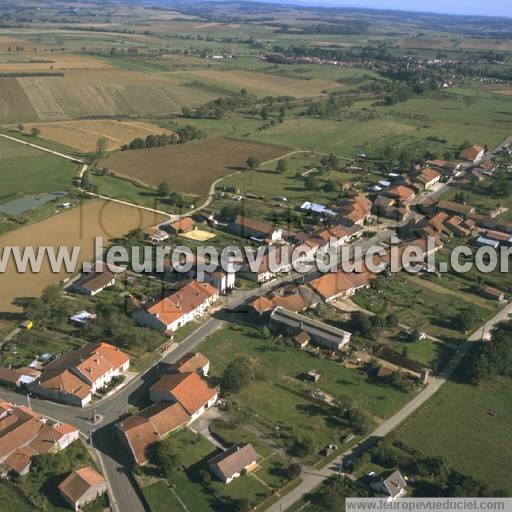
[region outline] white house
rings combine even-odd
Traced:
[[[133,314],[133,318],[137,323],[162,331],[173,332],[193,320],[205,314],[209,307],[219,299],[219,292],[217,288],[208,283],[201,283],[193,279],[171,295],[155,303],[147,308],[140,309]]]

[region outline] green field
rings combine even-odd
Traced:
[[[202,350],[212,362],[212,371],[215,376],[220,375],[229,362],[238,356],[246,356],[252,361],[258,378],[231,400],[249,410],[252,416],[251,422],[266,436],[282,444],[283,439],[276,438],[276,427],[283,432],[312,437],[315,453],[307,457],[308,462],[319,461],[318,452],[330,443],[337,442],[345,430],[333,419],[331,407],[308,398],[306,393],[318,388],[333,396],[348,398],[374,416],[385,418],[391,415],[410,399],[410,395],[399,391],[389,386],[370,383],[364,375],[335,362],[314,357],[305,352],[274,343],[261,337],[261,329],[232,325],[212,335],[202,346]],[[317,369],[321,374],[321,380],[314,384],[306,384],[301,376],[312,369]]]
[[[76,172],[76,164],[53,155],[20,144],[0,137],[0,177],[2,181],[2,188],[0,192],[0,203],[5,203],[28,194],[35,194],[47,192],[66,190],[70,185],[73,177]]]
[[[510,442],[510,425],[512,421],[512,380],[505,378],[497,378],[477,386],[449,382],[400,428],[398,437],[407,444],[428,455],[443,456],[451,467],[486,483],[493,489],[499,488],[505,490],[509,496],[512,491],[512,482],[510,478],[512,467],[512,446]]]

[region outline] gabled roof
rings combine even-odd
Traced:
[[[194,372],[202,369],[209,363],[209,359],[200,352],[189,352],[173,365],[178,371],[183,372]]]
[[[326,300],[354,289],[369,284],[372,278],[371,274],[367,272],[359,273],[347,273],[340,271],[334,272],[336,273],[329,272],[310,282],[309,285],[315,292],[319,296]]]
[[[218,290],[208,283],[201,283],[195,280],[191,280],[185,285],[177,291],[150,306],[147,311],[161,321],[164,325],[170,325],[184,315],[195,310],[207,300],[218,294]]]
[[[78,377],[68,369],[48,369],[43,372],[39,380],[39,386],[43,388],[60,392],[72,395],[74,395],[82,400],[91,394],[92,390],[91,386]]]
[[[94,293],[101,290],[107,286],[116,278],[116,274],[113,273],[109,269],[99,272],[94,272],[90,274],[85,274],[80,280],[75,283],[75,286],[80,286]]]
[[[170,224],[169,225],[170,228],[177,232],[184,231],[189,231],[193,228],[195,223],[191,217],[184,217]]]
[[[253,233],[259,233],[263,235],[269,236],[275,231],[280,229],[265,222],[247,217],[242,216],[238,215],[234,222],[230,224],[238,232],[242,235],[245,235]]]
[[[129,361],[129,357],[117,347],[104,342],[90,343],[80,348],[62,355],[47,365],[40,377],[39,382],[42,387],[64,392],[75,395],[83,399],[91,392],[87,382],[76,376],[69,370],[76,369],[88,380],[93,382],[102,377],[111,370],[120,368]]]
[[[393,187],[386,190],[386,195],[392,197],[396,198],[400,201],[407,201],[411,199],[415,195],[414,191],[409,188],[402,185],[397,186]]]
[[[471,160],[471,161],[475,160],[480,152],[484,151],[485,148],[479,145],[475,144],[465,149],[464,149],[460,152],[459,157],[461,159],[467,160]]]
[[[207,462],[211,465],[215,465],[226,480],[230,478],[234,475],[243,471],[243,469],[250,465],[258,460],[258,455],[251,443],[236,445],[224,452],[214,457]]]
[[[73,503],[77,503],[80,499],[85,494],[92,488],[106,484],[105,478],[89,465],[80,469],[74,471],[62,482],[58,486],[59,491]]]
[[[218,392],[217,388],[210,387],[207,381],[198,374],[194,372],[187,372],[185,373],[173,373],[162,376],[156,383],[151,386],[150,391],[169,392],[183,407],[190,415],[194,414],[211,400]]]
[[[438,172],[428,167],[427,167],[423,169],[417,178],[417,179],[423,183],[429,183],[435,179],[440,178],[441,174]]]
[[[400,494],[407,486],[407,484],[404,479],[401,473],[397,470],[390,475],[384,479],[383,484],[386,488],[391,498],[393,498]]]
[[[120,421],[117,426],[125,435],[136,463],[142,464],[148,461],[148,448],[153,444],[159,441],[171,432],[185,425],[190,421],[190,417],[181,404],[177,403],[160,402],[152,405],[145,409]]]

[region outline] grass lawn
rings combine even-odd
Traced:
[[[0,163],[2,183],[2,188],[0,194],[0,203],[5,203],[26,195],[66,190],[70,186],[72,179],[76,172],[77,166],[71,162],[53,155],[20,144],[0,137]]]
[[[4,351],[0,355],[0,364],[3,366],[13,365],[14,366],[22,366],[27,365],[37,356],[47,352],[56,356],[61,353],[73,350],[83,345],[84,340],[65,334],[55,331],[49,331],[35,328],[29,331],[24,330],[19,333],[14,342],[16,353]]]
[[[269,494],[269,489],[263,485],[250,475],[240,477],[227,485],[213,479],[208,485],[201,482],[200,470],[207,470],[207,461],[219,450],[202,437],[186,429],[174,435],[173,440],[182,458],[184,470],[172,478],[176,493],[185,504],[189,510],[196,512],[223,511],[231,507],[235,501],[253,495],[259,502]],[[167,487],[165,483],[161,482],[144,488],[144,494],[149,500],[152,510],[175,510],[177,499]]]
[[[214,421],[210,427],[211,431],[221,440],[225,446],[230,446],[241,443],[251,443],[257,452],[262,458],[260,462],[261,468],[255,474],[270,486],[277,489],[288,483],[287,470],[290,462],[286,460],[272,449],[267,442],[246,429],[242,426],[237,426],[233,424],[222,421]]]
[[[426,454],[445,457],[451,467],[487,483],[494,489],[501,488],[510,496],[512,492],[512,482],[510,475],[512,468],[512,445],[510,441],[510,425],[512,421],[512,379],[496,378],[475,386],[449,382],[400,428],[398,437],[404,442]]]
[[[247,356],[253,363],[257,377],[248,387],[229,399],[249,409],[252,414],[251,422],[263,433],[278,443],[283,442],[276,434],[276,426],[282,432],[292,432],[296,435],[313,437],[315,454],[308,458],[309,463],[318,460],[317,452],[332,442],[338,442],[345,431],[333,417],[331,407],[308,398],[308,393],[319,388],[332,395],[348,397],[375,416],[389,417],[411,397],[386,385],[378,385],[368,382],[366,376],[335,362],[318,358],[293,348],[274,344],[261,336],[261,330],[246,326],[231,325],[214,334],[202,345],[202,351],[212,362],[212,371],[215,376],[220,375],[229,362],[238,356]],[[300,376],[315,367],[322,375],[321,380],[313,385],[304,382]]]
[[[160,481],[143,488],[142,491],[144,496],[149,505],[152,512],[174,512],[183,511],[183,508],[174,494],[169,488],[167,483],[164,481]]]
[[[0,501],[4,510],[20,512],[32,512],[37,510],[22,494],[15,486],[5,480],[4,482],[0,482]]]

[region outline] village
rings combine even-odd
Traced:
[[[417,279],[434,283],[445,279],[437,268],[430,266],[425,258],[457,240],[478,247],[510,246],[512,238],[512,224],[499,219],[500,208],[485,212],[465,201],[463,191],[455,195],[454,200],[442,199],[450,188],[463,189],[465,183],[493,180],[496,174],[509,171],[495,163],[496,156],[509,154],[508,143],[491,153],[476,144],[461,151],[458,161],[433,160],[405,174],[392,172],[368,193],[350,193],[337,204],[303,203],[299,209],[314,217],[317,231],[301,232],[240,214],[224,224],[211,212],[202,212],[145,230],[143,244],[165,245],[184,237],[207,241],[212,227],[254,247],[264,247],[264,255],[257,268],[241,260],[239,273],[218,270],[207,272],[203,281],[197,281],[199,259],[192,260],[189,272],[179,275],[168,261],[163,272],[145,276],[128,271],[114,273],[107,269],[78,275],[57,293],[80,297],[85,309],[73,313],[68,320],[77,333],[96,323],[96,299],[141,284],[142,295],[130,293],[126,320],[159,334],[161,363],[156,360],[157,378],[147,384],[141,408],[125,413],[115,424],[115,435],[132,466],[150,467],[169,475],[173,468],[162,469],[164,449],[174,453],[173,436],[198,435],[212,450],[205,448],[200,471],[204,486],[213,480],[228,485],[237,478],[248,479],[260,487],[252,504],[265,503],[274,492],[281,493],[310,465],[322,465],[358,443],[379,419],[379,407],[360,412],[344,401],[342,389],[324,382],[336,366],[367,380],[367,386],[387,387],[399,402],[407,401],[440,376],[460,347],[437,339],[441,335],[426,322],[412,324],[404,316],[389,312],[387,317],[364,307],[366,294],[386,294],[391,282],[402,277],[390,275],[392,234],[397,235],[399,254],[413,247],[425,262]],[[123,390],[137,384],[137,370],[130,366],[130,355],[106,338],[60,354],[32,353],[32,363],[0,367],[0,382],[19,397],[19,392],[27,396],[28,406],[4,402],[0,440],[5,447],[1,460],[2,476],[26,475],[35,456],[64,449],[73,442],[80,443],[79,427],[58,423],[31,410],[31,402],[43,406],[47,400],[91,411],[90,425],[101,425],[103,404],[116,402]],[[209,358],[199,351],[186,352],[179,360],[173,357],[194,338],[195,345],[212,335],[211,325],[206,335],[197,336],[187,328],[218,318],[215,328],[229,337],[237,325],[243,335],[257,329],[269,347],[279,343],[300,354],[302,374],[298,376],[306,401],[320,406],[328,416],[338,416],[345,433],[321,445],[300,435],[269,455],[266,436],[257,428],[247,430],[230,427],[239,413],[236,397],[258,372],[250,357],[241,355],[211,378]],[[389,268],[381,274],[336,271],[320,274],[315,270],[302,275],[293,270],[344,247],[368,246],[379,243],[386,255],[377,259]],[[63,499],[76,510],[108,492],[107,482],[92,466],[74,471],[58,488]],[[407,475],[397,466],[392,472],[370,473],[365,484],[367,492],[396,499],[407,492]],[[478,293],[494,306],[486,306],[487,313],[507,303],[508,292],[478,281]],[[21,327],[28,335],[40,319],[31,313]],[[287,475],[278,481],[268,480],[276,463]],[[340,465],[347,474],[354,470],[354,459],[341,458]],[[424,357],[427,344],[440,353],[433,358]],[[300,448],[306,441],[316,447]],[[15,338],[6,345],[13,350]],[[475,323],[463,326],[469,332]]]

